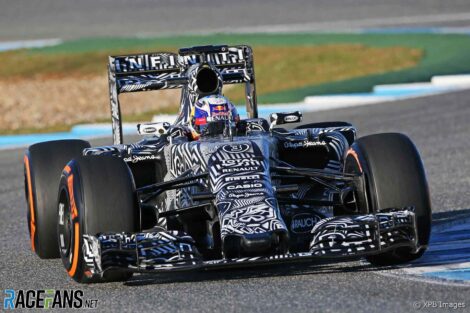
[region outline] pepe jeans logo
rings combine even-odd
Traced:
[[[96,309],[98,306],[98,299],[85,299],[83,290],[61,290],[51,289],[29,290],[22,290],[4,289],[4,295],[3,310],[16,309]]]
[[[292,218],[291,225],[291,231],[295,233],[306,233],[311,231],[313,227],[320,219],[318,216],[310,214],[311,213],[301,213],[296,215]]]
[[[296,149],[301,147],[304,148],[318,146],[324,146],[328,144],[324,141],[313,141],[303,140],[305,141],[293,142],[284,142],[284,148],[289,149]]]
[[[124,161],[129,163],[129,162],[134,163],[141,162],[139,161],[155,160],[159,158],[158,156],[154,155],[142,155],[144,156],[138,155],[133,155],[130,157],[124,158]]]

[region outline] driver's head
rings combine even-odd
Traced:
[[[195,130],[200,134],[202,134],[208,123],[213,121],[222,120],[227,120],[231,119],[238,122],[239,118],[237,111],[235,107],[228,99],[221,95],[210,95],[200,98],[196,103],[193,112],[191,120],[192,125]]]

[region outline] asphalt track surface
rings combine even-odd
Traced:
[[[202,272],[173,273],[137,276],[125,283],[111,283],[86,286],[75,283],[67,275],[60,260],[41,260],[31,252],[26,221],[26,206],[24,198],[22,168],[23,149],[0,151],[0,291],[4,289],[83,289],[86,298],[99,300],[99,310],[113,312],[123,311],[186,312],[344,312],[415,312],[414,301],[466,302],[466,311],[470,310],[470,287],[437,281],[431,282],[418,281],[406,276],[396,276],[387,270],[383,271],[360,261],[331,264],[303,264],[260,267],[256,268]],[[345,120],[357,125],[360,136],[380,132],[403,132],[412,138],[421,153],[426,169],[431,191],[434,212],[447,212],[470,208],[470,148],[468,144],[470,108],[468,102],[470,90],[449,94],[360,107],[305,114],[305,121]],[[108,139],[93,144],[110,143]]]
[[[48,38],[58,38],[67,39],[83,37],[112,36],[155,36],[168,34],[193,33],[206,33],[236,31],[248,32],[321,31],[352,31],[364,28],[395,27],[466,27],[470,26],[470,1],[466,0],[303,0],[177,0],[47,0],[0,0],[0,41]]]

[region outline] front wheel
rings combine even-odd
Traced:
[[[361,173],[365,176],[366,184],[366,197],[356,197],[363,200],[358,203],[359,208],[367,212],[375,213],[385,209],[393,208],[414,207],[417,222],[418,244],[422,248],[416,253],[407,248],[400,248],[384,253],[367,257],[368,261],[376,265],[390,265],[408,262],[418,258],[423,254],[429,242],[431,223],[431,205],[427,182],[423,165],[419,154],[415,146],[407,136],[397,133],[383,133],[362,137],[355,141],[347,154],[345,164],[345,172],[352,173]]]
[[[60,254],[64,265],[69,275],[78,282],[83,283],[123,280],[129,279],[132,273],[120,271],[105,271],[103,278],[95,276],[88,267],[85,259],[91,260],[94,255],[84,255],[87,250],[84,246],[83,236],[109,232],[126,232],[133,233],[138,231],[140,226],[140,214],[136,196],[134,180],[130,170],[124,161],[118,158],[109,156],[81,156],[68,163],[62,174],[59,187],[58,219],[57,228]]]
[[[60,257],[57,242],[56,223],[57,188],[63,167],[73,158],[81,155],[84,149],[91,147],[88,142],[81,140],[59,140],[39,143],[30,146],[27,150],[24,156],[24,168],[25,194],[27,202],[27,218],[32,250],[41,258],[56,258]]]

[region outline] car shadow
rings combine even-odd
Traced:
[[[143,274],[136,275],[130,280],[124,283],[127,286],[137,286],[159,284],[216,281],[227,280],[234,280],[254,278],[263,278],[289,276],[297,276],[317,274],[343,273],[354,272],[364,272],[377,270],[377,267],[371,265],[366,262],[356,261],[350,262],[327,262],[329,263],[308,262],[270,265],[268,264],[248,267],[224,268],[205,270],[175,272]]]
[[[292,263],[253,265],[249,265],[245,267],[229,268],[222,268],[206,270],[186,270],[186,271],[143,274],[136,275],[130,280],[123,284],[127,286],[141,286],[146,285],[210,281],[233,280],[256,278],[263,278],[289,276],[359,272],[372,272],[380,270],[389,270],[402,268],[404,265],[390,266],[382,266],[378,267],[370,264],[368,262],[357,260],[349,261],[342,260],[338,261],[310,261]],[[452,227],[459,227],[468,222],[470,226],[470,209],[433,213],[433,228],[431,236],[429,251],[425,253],[423,257],[405,266],[410,267],[435,264],[440,259],[446,263],[461,262],[460,255],[454,256],[452,249],[443,249],[433,252],[432,246],[439,244],[444,244],[448,241],[452,241],[456,235]],[[464,236],[470,238],[470,232],[465,231]],[[458,230],[457,235],[463,231]],[[430,259],[435,260],[430,263]],[[470,258],[470,250],[468,256]]]
[[[409,267],[425,267],[437,265],[446,265],[447,267],[464,262],[470,261],[470,209],[464,209],[452,211],[434,213],[432,217],[433,221],[431,235],[428,249],[421,258],[411,263]]]

